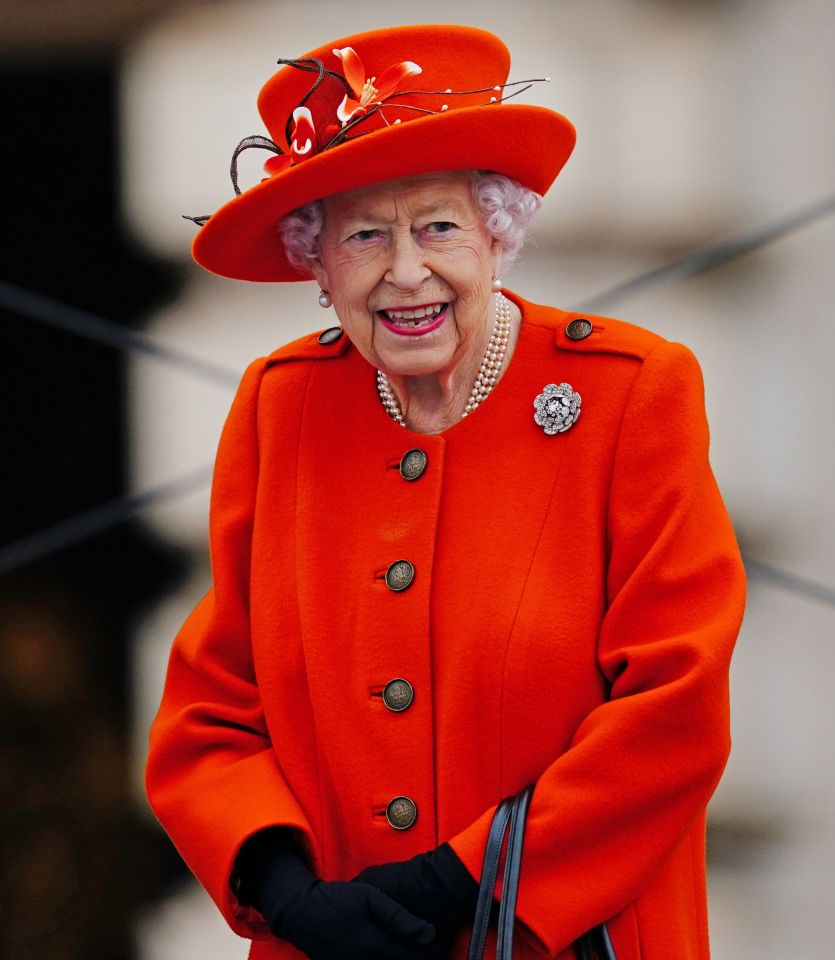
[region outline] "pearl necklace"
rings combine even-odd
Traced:
[[[466,417],[484,401],[494,387],[499,377],[506,353],[510,332],[511,313],[510,302],[500,291],[495,296],[495,323],[480,368],[461,418]],[[382,404],[389,416],[402,426],[407,426],[398,401],[393,392],[388,378],[382,371],[377,370],[377,384],[379,396]]]

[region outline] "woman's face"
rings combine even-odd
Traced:
[[[469,173],[449,172],[383,182],[326,198],[320,258],[313,271],[321,287],[329,292],[342,327],[366,359],[388,375],[413,376],[450,373],[464,359],[483,352],[488,326],[492,323],[491,282],[501,263],[501,245],[489,235],[474,206]]]

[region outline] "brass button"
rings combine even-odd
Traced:
[[[386,817],[389,824],[395,829],[403,830],[407,829],[413,825],[417,817],[417,806],[411,798],[404,796],[399,796],[392,799],[388,804],[386,808]]]
[[[400,678],[396,678],[388,682],[383,691],[383,701],[386,707],[395,712],[399,712],[405,710],[411,705],[414,697],[414,691],[412,685],[404,679]]]
[[[577,341],[584,339],[589,336],[593,329],[592,323],[587,318],[576,318],[569,323],[566,327],[566,336],[571,339]]]
[[[400,462],[399,468],[400,474],[404,480],[409,481],[417,480],[426,470],[428,463],[428,456],[424,450],[417,448],[413,448],[405,453]]]
[[[399,592],[405,590],[412,584],[415,574],[415,568],[408,560],[398,560],[393,563],[386,569],[385,580],[387,587],[394,592]]]
[[[341,327],[337,326],[326,329],[321,332],[318,337],[317,340],[320,345],[329,345],[335,342],[341,338],[344,332]]]

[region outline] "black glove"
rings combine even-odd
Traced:
[[[434,849],[406,860],[368,867],[355,877],[352,881],[370,884],[405,907],[410,913],[434,924],[440,935],[448,934],[462,924],[473,921],[479,889],[479,885],[447,842]]]
[[[313,960],[439,960],[446,956],[447,944],[434,942],[435,930],[431,924],[410,914],[404,907],[371,885],[351,881],[337,882],[319,880],[310,870],[288,828],[271,828],[248,838],[235,861],[241,897],[256,907],[266,918],[274,935],[288,941]]]

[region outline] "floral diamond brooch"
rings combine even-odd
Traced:
[[[535,413],[534,420],[544,431],[548,436],[567,431],[579,418],[581,410],[581,396],[567,383],[563,382],[558,385],[552,383],[545,386],[542,392],[534,400]]]

